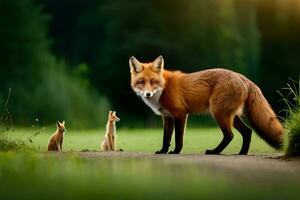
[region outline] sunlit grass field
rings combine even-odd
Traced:
[[[163,135],[162,133],[162,129],[122,129],[117,131],[117,148],[130,152],[142,152],[153,153],[161,148]],[[192,129],[187,129],[184,141],[184,147],[182,153],[195,154],[203,154],[207,148],[213,148],[218,145],[222,138],[222,132],[217,128],[190,128]],[[105,133],[105,129],[93,130],[67,130],[64,140],[63,151],[80,151],[84,150],[95,151],[100,151],[100,145]],[[11,138],[18,138],[27,141],[31,140],[30,145],[39,151],[46,152],[49,138],[55,130],[55,127],[40,131],[41,132],[35,136],[35,135],[40,129],[17,128],[15,133],[11,134]],[[254,133],[253,134],[250,150],[250,154],[263,153],[274,153],[276,151],[270,147]],[[235,137],[228,147],[224,151],[225,154],[237,154],[241,148],[242,142],[242,138],[238,132],[234,132]],[[174,134],[170,149],[174,148]]]
[[[47,143],[50,135],[54,132],[53,128],[43,131],[36,135],[37,129],[17,128],[14,133],[8,133],[12,139],[16,138],[25,140],[37,151],[33,152],[6,152],[0,153],[0,199],[65,199],[118,199],[209,199],[293,199],[298,196],[299,184],[293,177],[284,179],[285,181],[273,174],[263,177],[263,172],[255,172],[254,176],[242,170],[236,174],[226,170],[213,167],[199,165],[195,162],[187,162],[176,156],[133,157],[121,156],[83,157],[76,152],[81,151],[99,151],[100,146],[105,130],[89,130],[83,131],[67,130],[63,148],[68,153],[46,153]],[[129,152],[142,152],[151,154],[160,148],[162,140],[162,129],[129,130],[118,130],[118,147],[125,151],[117,154],[125,154]],[[203,154],[205,149],[214,147],[220,142],[222,134],[217,128],[201,128],[197,129],[188,129],[186,133],[183,154]],[[252,142],[250,154],[263,154],[276,153],[264,142],[254,135]],[[237,154],[241,146],[241,136],[235,132],[235,138],[231,145],[226,149],[225,154]],[[172,142],[171,148],[175,147]]]

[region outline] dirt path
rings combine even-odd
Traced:
[[[114,159],[125,159],[129,158],[133,159],[150,160],[170,164],[194,164],[200,167],[226,171],[235,173],[238,172],[242,173],[249,172],[255,172],[259,174],[263,173],[266,174],[282,173],[285,174],[296,174],[300,179],[300,159],[285,159],[279,158],[283,155],[279,154],[255,155],[242,156],[238,155],[214,155],[192,154],[170,155],[156,155],[148,153],[117,152],[80,152],[79,155],[84,158],[93,159],[99,159],[103,158]]]

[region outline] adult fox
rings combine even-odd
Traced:
[[[259,87],[244,76],[238,73],[228,70],[219,68],[200,71],[192,73],[184,73],[180,71],[169,71],[164,69],[164,59],[160,55],[155,61],[148,63],[141,63],[135,57],[131,57],[129,61],[131,76],[131,86],[135,93],[158,115],[162,115],[164,127],[163,144],[161,150],[157,151],[156,154],[164,154],[168,152],[174,127],[175,127],[175,149],[168,153],[175,154],[179,154],[183,146],[183,140],[188,114],[198,114],[210,112],[217,122],[223,134],[223,138],[219,145],[214,149],[206,150],[205,154],[220,154],[233,138],[232,126],[238,130],[242,135],[243,141],[242,147],[239,154],[246,155],[249,149],[252,130],[244,123],[240,117],[244,112],[260,137],[273,147],[278,149],[282,146],[283,140],[282,141],[283,130],[282,126],[271,107],[263,95]]]

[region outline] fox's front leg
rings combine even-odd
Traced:
[[[114,140],[113,136],[110,134],[108,136],[109,146],[111,151],[115,151]]]
[[[57,149],[59,152],[61,151],[60,142],[58,142],[56,143]]]
[[[171,117],[163,117],[164,132],[163,135],[163,142],[162,149],[158,151],[155,152],[155,154],[165,154],[167,153],[169,148],[172,135],[174,128],[174,119]]]
[[[62,148],[63,138],[62,138],[59,144],[60,145],[60,149],[62,152],[63,149]]]
[[[183,138],[185,130],[187,118],[187,114],[186,116],[177,118],[174,119],[175,127],[175,148],[174,150],[169,152],[169,154],[179,154],[181,152],[183,145]]]

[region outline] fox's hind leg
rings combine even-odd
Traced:
[[[223,138],[221,142],[215,149],[206,151],[206,154],[218,154],[230,143],[233,138],[232,128],[234,121],[235,116],[242,110],[244,103],[247,98],[247,95],[248,87],[241,78],[234,77],[223,78],[222,82],[216,84],[214,88],[211,96],[209,102],[210,107],[210,111],[216,120],[223,133]],[[245,150],[247,149],[247,141],[244,146]]]
[[[232,117],[228,117],[221,115],[215,115],[215,119],[217,120],[218,124],[221,129],[223,134],[223,138],[219,145],[215,148],[213,149],[209,149],[205,151],[205,154],[218,154],[220,153],[226,148],[233,138],[234,137],[231,129],[232,121]]]
[[[245,124],[239,116],[235,116],[233,126],[241,133],[243,140],[243,142],[242,147],[239,153],[241,155],[247,155],[247,154],[249,150],[251,139],[252,130]]]

